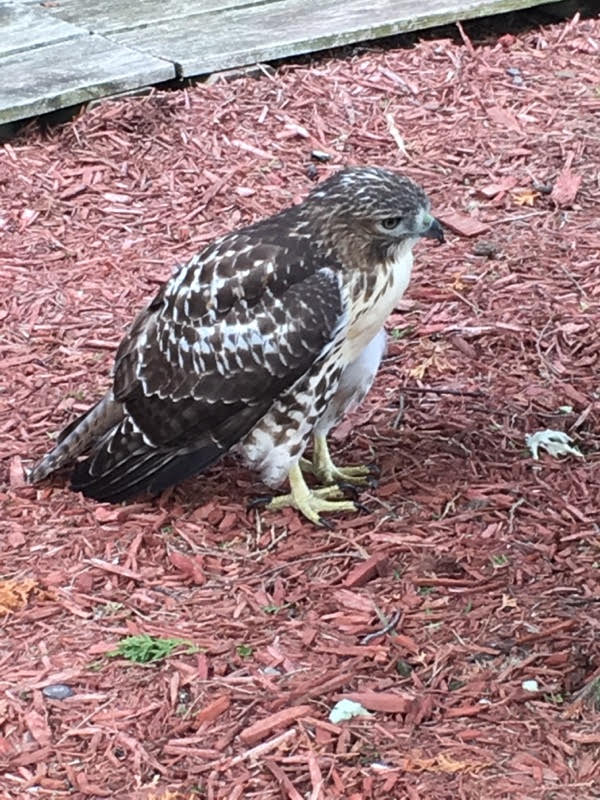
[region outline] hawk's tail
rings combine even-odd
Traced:
[[[196,433],[190,431],[184,442],[153,443],[131,416],[125,411],[121,420],[96,442],[88,458],[77,463],[71,479],[71,488],[102,502],[121,502],[142,493],[159,494],[165,489],[208,468],[223,456],[257,421],[265,412],[265,404],[249,407],[227,418],[219,425],[211,429]],[[178,411],[182,419],[184,410]]]
[[[123,405],[115,400],[110,391],[102,400],[67,426],[59,435],[56,446],[37,463],[30,471],[28,477],[28,482],[33,484],[40,481],[87,450],[93,442],[102,436],[123,418]]]
[[[71,488],[101,502],[115,503],[128,500],[144,492],[156,496],[165,489],[209,467],[223,455],[226,449],[210,441],[191,450],[148,447],[144,442],[141,434],[128,431],[125,436],[122,427],[128,423],[127,419],[107,436],[90,457],[77,464],[71,478]]]

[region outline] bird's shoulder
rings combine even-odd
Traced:
[[[164,287],[159,299],[162,317],[177,322],[181,320],[214,321],[234,307],[241,305],[252,307],[264,300],[274,302],[294,285],[300,285],[310,276],[324,269],[337,271],[339,266],[329,252],[307,232],[295,230],[274,218],[241,230],[227,234],[210,244],[176,271]]]

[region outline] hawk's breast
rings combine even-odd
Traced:
[[[350,322],[343,350],[343,357],[349,363],[355,360],[383,326],[386,320],[402,297],[410,280],[413,261],[412,250],[413,240],[408,240],[398,251],[394,260],[381,263],[374,268],[375,280],[364,281],[364,289],[355,294],[351,291],[352,307],[350,314]]]

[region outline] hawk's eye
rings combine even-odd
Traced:
[[[391,217],[380,220],[381,227],[387,230],[392,230],[398,226],[401,223],[402,219],[401,217]]]

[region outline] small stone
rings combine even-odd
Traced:
[[[526,680],[522,682],[522,687],[525,691],[532,692],[539,692],[539,683],[535,680]]]
[[[323,162],[327,162],[332,159],[332,155],[326,152],[318,150],[313,150],[311,153],[311,157],[318,161]]]
[[[70,686],[63,684],[54,684],[43,688],[42,693],[46,698],[57,700],[62,700],[74,695],[74,691]]]
[[[497,256],[499,251],[499,247],[495,242],[488,240],[480,240],[473,244],[473,253],[478,256],[483,256],[491,259]]]
[[[406,661],[400,658],[396,663],[396,672],[401,676],[406,678],[410,676],[412,672],[412,666]]]
[[[281,674],[280,670],[271,666],[267,666],[262,670],[263,674],[271,676],[280,676]]]
[[[490,501],[485,498],[474,498],[466,504],[466,508],[470,510],[479,510],[487,507],[490,505]]]
[[[340,722],[349,720],[357,716],[372,716],[360,703],[344,698],[336,703],[336,704],[331,710],[329,716],[329,721],[333,724],[339,724]]]

